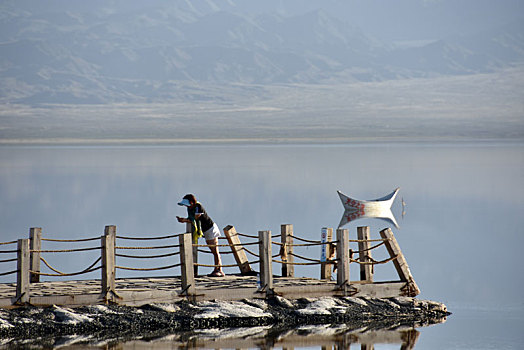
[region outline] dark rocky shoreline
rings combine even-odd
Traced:
[[[169,304],[151,304],[138,307],[111,305],[86,306],[73,309],[55,306],[43,308],[29,306],[8,310],[0,310],[0,345],[6,348],[19,345],[21,340],[33,340],[41,344],[52,343],[53,339],[74,335],[87,335],[91,338],[128,340],[146,336],[161,336],[177,332],[188,332],[200,329],[217,329],[267,326],[275,331],[306,325],[343,324],[353,328],[364,327],[375,329],[392,329],[402,327],[410,327],[414,328],[444,322],[449,313],[445,305],[436,302],[404,297],[383,299],[345,297],[289,300],[279,297],[274,297],[267,300],[255,299],[232,302],[219,301],[192,303],[185,301]]]

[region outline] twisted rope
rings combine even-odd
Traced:
[[[227,247],[242,246],[257,245],[260,243],[258,242],[254,242],[250,243],[246,243],[230,244],[225,244],[209,245],[193,244],[193,247]]]
[[[90,269],[91,270],[86,270],[74,273],[60,274],[52,274],[39,272],[37,271],[29,270],[30,273],[43,276],[62,277],[72,276],[89,273],[100,269],[102,268],[102,266],[98,266],[98,267]]]
[[[4,251],[0,251],[0,253],[16,253],[19,251],[17,250],[2,250]]]
[[[15,270],[11,271],[2,273],[0,273],[0,276],[3,276],[17,273],[18,271],[19,270]]]
[[[250,254],[254,256],[259,258],[260,257],[259,255],[254,253],[250,250],[246,248],[243,248],[243,250],[244,250]]]
[[[30,252],[45,253],[53,253],[72,252],[78,252],[83,251],[98,250],[102,248],[100,247],[92,247],[90,248],[82,248],[63,250],[30,250]]]
[[[207,267],[237,267],[238,265],[239,264],[222,265],[212,265],[202,264],[194,263],[194,266]]]
[[[13,262],[18,260],[18,258],[14,258],[10,259],[0,260],[0,263],[9,262]]]
[[[179,264],[175,264],[167,266],[151,268],[135,268],[119,266],[115,266],[116,269],[128,270],[135,271],[148,271],[163,270],[172,268],[176,267],[181,266],[181,263],[177,263]]]
[[[350,262],[354,262],[359,264],[362,265],[373,265],[384,264],[396,259],[397,259],[398,255],[396,255],[385,260],[377,261],[370,257],[368,257],[366,258],[373,260],[369,262],[362,262],[358,260],[361,258],[355,259],[350,259]]]
[[[143,259],[156,258],[160,258],[178,255],[181,253],[179,252],[175,252],[173,253],[164,254],[156,255],[138,256],[134,255],[118,254],[115,254],[115,256],[127,258]]]
[[[47,267],[61,276],[66,276],[79,274],[83,273],[83,271],[87,271],[94,267],[101,259],[101,257],[100,257],[93,263],[88,267],[82,271],[81,272],[70,274],[62,272],[54,268],[42,257],[40,257],[40,259]]]
[[[291,238],[292,236],[292,238],[297,240],[300,241],[308,243],[322,243],[321,241],[311,240],[304,239],[296,236],[294,235],[290,235]],[[333,243],[331,242],[326,242],[329,243]]]
[[[288,262],[286,260],[286,262],[274,259],[272,259],[272,262],[274,262],[287,265],[317,265],[320,264],[315,262],[313,263],[302,263],[292,262],[294,263]],[[331,262],[325,262],[329,264],[333,263],[331,261],[329,261]]]
[[[145,247],[139,247],[133,246],[134,247],[123,246],[116,246],[115,249],[126,249],[131,250],[133,249],[138,250],[157,249],[175,248],[179,248],[180,247],[180,243],[176,245],[157,246]]]
[[[157,240],[173,238],[177,237],[181,234],[175,234],[171,235],[164,236],[150,237],[135,237],[123,236],[117,235],[116,238],[128,240]]]
[[[0,245],[4,245],[13,244],[17,243],[17,241],[10,241],[8,242],[0,242]]]
[[[55,239],[45,238],[41,238],[42,241],[59,242],[84,242],[89,241],[100,240],[100,237],[92,237],[94,238],[78,239]]]

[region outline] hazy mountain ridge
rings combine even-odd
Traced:
[[[156,102],[186,99],[191,96],[197,100],[211,98],[204,92],[189,94],[183,89],[186,85],[275,84],[304,83],[340,83],[487,72],[524,61],[523,20],[506,26],[467,37],[445,38],[420,47],[400,48],[367,35],[360,29],[321,10],[288,16],[272,12],[248,15],[241,12],[234,2],[186,2],[176,4],[153,2],[149,7],[129,8],[122,12],[113,11],[110,6],[97,5],[92,9],[85,8],[81,11],[31,10],[4,5],[0,30],[0,96],[2,102],[31,104],[48,103]]]

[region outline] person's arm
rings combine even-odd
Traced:
[[[191,223],[191,222],[188,218],[184,218],[177,216],[176,217],[178,221],[178,222],[183,223]]]

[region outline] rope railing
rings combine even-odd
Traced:
[[[0,273],[0,276],[4,276],[18,273],[19,270],[12,270],[12,271]]]
[[[30,250],[30,253],[62,253],[77,252],[86,251],[99,250],[102,248],[99,246],[95,247],[91,247],[81,248],[72,249],[54,250]]]
[[[368,274],[371,278],[362,277],[363,270],[372,271],[375,265],[385,264],[395,260],[405,262],[392,233],[381,233],[382,239],[369,239],[369,233],[363,236],[359,230],[357,240],[350,240],[347,230],[337,230],[337,240],[324,242],[300,237],[293,233],[291,225],[283,225],[281,234],[272,236],[270,231],[260,231],[258,236],[238,233],[234,230],[224,228],[227,237],[219,237],[221,244],[193,244],[191,234],[175,234],[156,236],[144,236],[116,235],[116,226],[107,226],[103,236],[78,239],[58,239],[37,237],[36,230],[40,236],[41,229],[32,228],[30,232],[31,240],[27,239],[0,243],[1,247],[18,243],[17,249],[0,250],[0,253],[18,253],[18,257],[1,259],[0,263],[20,262],[18,270],[0,272],[0,276],[19,274],[16,293],[17,301],[29,302],[30,282],[39,282],[37,276],[66,277],[86,274],[102,269],[101,279],[102,293],[106,293],[107,300],[112,300],[111,291],[115,291],[115,270],[136,271],[158,271],[181,267],[182,284],[187,288],[186,295],[195,295],[194,268],[198,267],[225,268],[239,267],[243,276],[253,272],[249,264],[260,264],[260,273],[262,285],[268,285],[267,290],[274,288],[266,283],[273,278],[270,267],[272,263],[282,264],[282,277],[294,277],[294,269],[286,266],[321,266],[322,277],[325,269],[331,270],[330,265],[338,265],[337,284],[344,286],[349,283],[349,264],[370,265],[370,267],[361,266],[361,280],[372,283],[373,271]],[[91,265],[77,272],[65,272],[53,267],[40,253],[58,253],[85,252],[99,250],[101,254]],[[234,254],[236,263],[217,265],[197,262],[196,253],[212,254],[213,248],[230,247],[219,254]],[[180,256],[179,262],[167,260],[168,266],[144,267],[116,263],[122,259],[157,259],[175,257]],[[334,249],[327,249],[329,257],[321,260],[301,255],[307,249],[297,249],[293,251],[292,247],[323,247],[328,245],[341,249],[334,259]],[[89,242],[100,239],[100,245],[92,247],[83,247],[68,249],[40,249],[42,241],[61,243]],[[116,245],[117,239],[137,241],[165,240],[179,238],[180,244],[141,246],[137,242],[134,246]],[[378,261],[365,253],[376,249],[387,243],[389,258]],[[161,250],[170,249],[172,251],[160,251],[145,253],[121,252],[125,250]],[[40,263],[34,264],[35,259],[45,265],[52,273],[40,272]],[[352,250],[349,243],[358,243],[359,250]],[[241,243],[238,237],[246,237],[254,240]],[[275,255],[275,248],[271,249],[272,244],[281,248],[279,253]],[[245,254],[255,257],[256,261],[249,261]],[[408,270],[403,275],[399,272],[402,282],[405,275],[410,275]],[[259,247],[251,250],[247,247],[254,245]],[[272,240],[281,236],[282,242]],[[397,271],[403,267],[396,264]],[[358,252],[358,259],[352,256]],[[193,282],[189,283],[187,278],[191,278]],[[370,246],[371,241],[378,243]]]
[[[142,250],[161,249],[176,248],[180,248],[180,244],[176,244],[176,245],[154,246],[147,247],[127,246],[116,246],[115,249],[128,250]]]
[[[166,266],[149,268],[138,268],[119,266],[115,266],[116,269],[119,269],[133,271],[152,271],[163,270],[177,267],[181,266],[181,263],[177,263],[179,264],[175,264]]]
[[[57,273],[57,275],[52,275],[55,276],[69,276],[78,275],[94,271],[102,267],[100,266],[94,269],[92,269],[97,263],[101,261],[101,257],[100,257],[93,262],[90,266],[83,270],[79,272],[73,273],[65,273],[54,268],[42,257],[40,257],[40,259],[48,268]],[[31,271],[31,273],[33,273],[39,275],[45,275],[43,274],[44,273]],[[51,274],[44,274],[47,276],[51,276]]]
[[[130,258],[139,259],[143,259],[160,258],[173,256],[180,255],[180,252],[176,252],[172,253],[163,254],[155,255],[147,255],[143,256],[131,255],[116,253],[115,256],[119,257]]]
[[[145,237],[138,237],[126,236],[116,235],[117,240],[118,239],[131,240],[160,240],[165,239],[176,238],[181,234],[179,233],[177,234],[175,234],[163,236]]]
[[[57,239],[45,238],[41,238],[41,241],[58,242],[65,243],[80,242],[84,242],[91,241],[100,240],[100,236],[96,237],[81,239]]]

